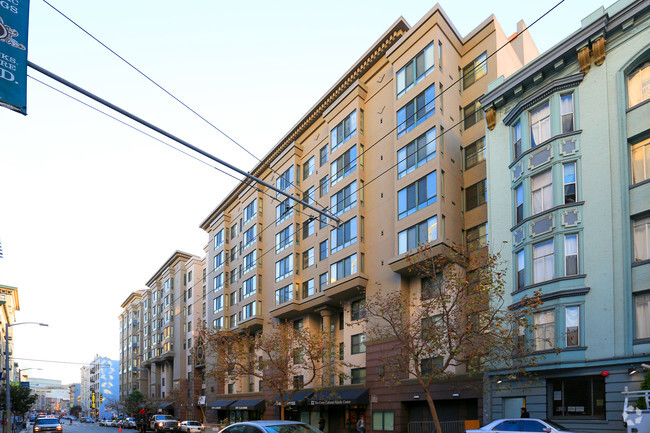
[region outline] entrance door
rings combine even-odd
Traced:
[[[525,406],[525,397],[510,397],[506,398],[503,398],[503,405],[504,409],[503,418],[519,418],[521,414],[521,408]]]

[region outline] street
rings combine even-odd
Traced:
[[[101,432],[106,433],[116,433],[120,431],[120,427],[107,427],[99,426],[98,424],[82,423],[75,422],[71,425],[68,423],[63,424],[63,433],[84,433],[88,432],[93,433],[97,433]],[[33,433],[33,426],[31,423],[24,432],[27,433]],[[134,429],[122,429],[122,431],[127,432],[138,432]]]

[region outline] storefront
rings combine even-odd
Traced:
[[[305,401],[309,406],[309,411],[308,415],[310,424],[317,426],[321,417],[325,420],[325,425],[324,429],[325,433],[334,432],[352,432],[356,431],[356,425],[357,421],[361,415],[367,415],[367,408],[369,401],[369,396],[368,389],[345,389],[327,390],[319,391]],[[305,417],[301,412],[301,417]]]
[[[224,420],[228,419],[229,415],[228,412],[228,408],[237,400],[218,400],[208,405],[208,409],[213,410],[212,416],[210,416],[210,420],[213,420],[219,423],[223,423]]]
[[[263,417],[265,406],[265,399],[247,399],[245,400],[235,400],[228,408],[228,419],[229,423],[253,420],[261,420]]]

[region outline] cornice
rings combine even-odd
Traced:
[[[351,86],[374,66],[378,61],[384,57],[387,50],[395,44],[409,29],[409,24],[401,17],[393,25],[360,59],[307,113],[249,173],[263,179],[263,173],[268,170],[272,163],[285,149],[291,145],[320,118],[327,109],[331,105]],[[203,230],[208,231],[210,223],[214,217],[225,210],[239,195],[244,189],[251,185],[247,182],[240,182],[200,225]]]

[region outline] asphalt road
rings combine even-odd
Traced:
[[[84,423],[80,423],[76,422],[71,425],[70,426],[68,422],[63,424],[63,433],[117,433],[121,430],[117,427],[101,427],[97,424]],[[125,433],[130,432],[137,433],[137,430],[133,429],[123,429],[122,431]],[[23,432],[28,433],[33,433],[32,425],[31,425]]]

